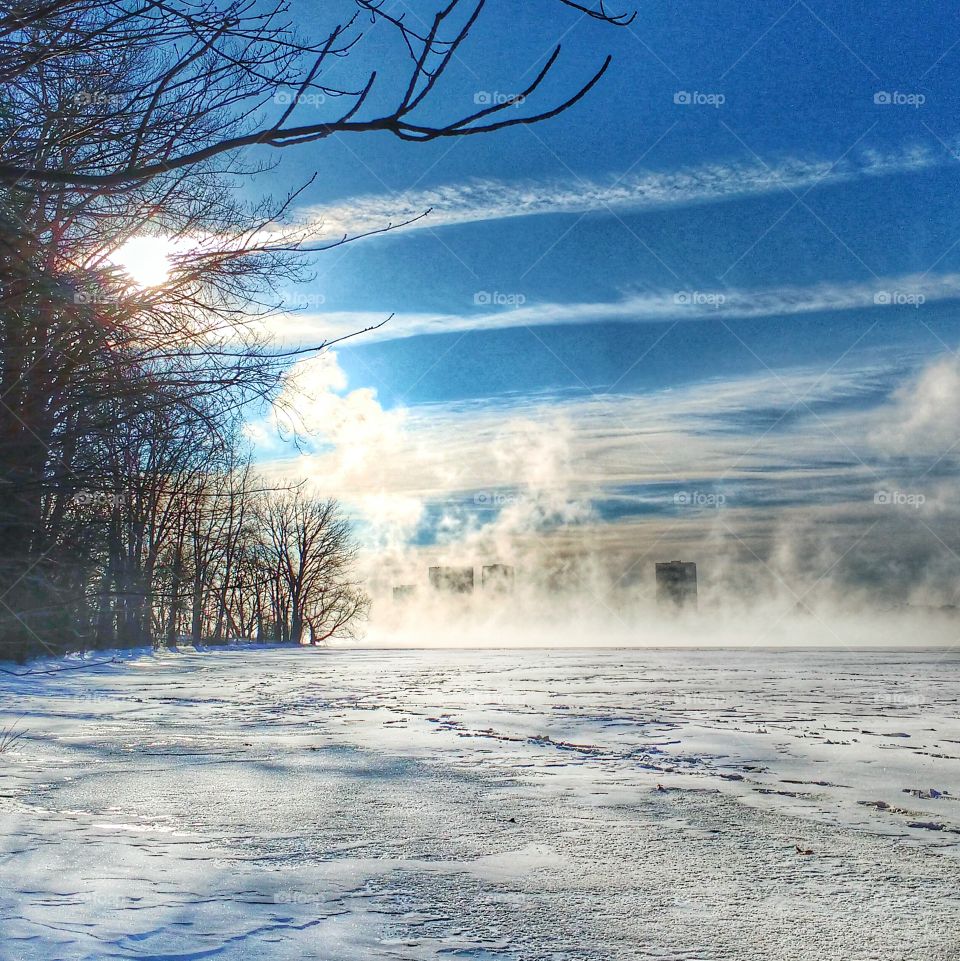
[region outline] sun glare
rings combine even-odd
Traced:
[[[112,261],[123,269],[137,287],[151,287],[160,285],[168,280],[170,268],[170,243],[167,238],[154,236],[137,236],[129,239],[113,254]]]

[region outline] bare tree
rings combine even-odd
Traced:
[[[468,136],[547,120],[578,102],[595,86],[609,66],[610,58],[559,102],[526,113],[509,109],[532,102],[560,59],[561,49],[557,44],[533,79],[513,97],[443,121],[433,120],[448,67],[463,56],[471,34],[488,5],[487,0],[450,0],[431,13],[420,5],[377,0],[353,0],[353,14],[320,27],[315,38],[301,35],[281,2],[263,9],[249,0],[195,3],[151,0],[125,5],[99,0],[36,1],[6,9],[0,17],[0,52],[7,66],[0,71],[6,110],[19,111],[35,73],[67,62],[86,67],[91,78],[104,57],[133,52],[141,62],[136,82],[106,93],[98,88],[79,91],[104,124],[132,117],[133,142],[98,167],[36,156],[29,142],[15,134],[6,140],[0,180],[103,188],[137,183],[253,146],[282,147],[317,142],[338,134],[385,133],[410,142]],[[568,0],[544,0],[542,7],[565,6],[584,16],[620,26],[631,22],[632,13],[608,13],[602,0],[595,5]],[[366,41],[373,35],[379,41],[383,32],[390,32],[408,59],[405,75],[376,60],[378,47]],[[319,97],[332,108],[323,119],[306,118],[302,103],[316,104]],[[510,16],[500,18],[510,28]]]
[[[296,644],[308,639],[312,643],[319,643],[347,629],[366,612],[368,602],[360,589],[350,580],[355,551],[349,528],[336,501],[315,499],[298,489],[265,498],[260,509],[262,533],[269,572],[278,589],[276,597],[278,618],[283,621],[281,638]]]

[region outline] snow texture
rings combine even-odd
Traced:
[[[839,961],[957,961],[960,949],[960,656],[937,651],[565,650],[413,651],[271,650],[136,656],[85,671],[0,680],[0,722],[28,732],[0,758],[0,959],[265,959],[498,961],[592,959]]]

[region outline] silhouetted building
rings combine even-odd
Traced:
[[[399,602],[409,600],[415,595],[416,591],[415,585],[408,585],[399,585],[393,587],[393,598],[395,602]]]
[[[501,564],[483,565],[481,572],[481,584],[484,592],[503,593],[510,593],[514,590],[515,576],[514,566]]]
[[[428,569],[430,585],[435,589],[449,593],[459,593],[463,594],[472,593],[474,589],[474,571],[472,567],[451,567],[435,566]]]
[[[697,604],[697,573],[696,564],[692,562],[672,561],[655,564],[657,595],[658,602],[672,604],[678,607]]]

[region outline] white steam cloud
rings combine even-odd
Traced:
[[[905,626],[918,612],[897,603],[940,606],[953,600],[960,563],[960,517],[953,482],[929,468],[954,464],[960,409],[960,369],[955,358],[941,358],[892,392],[889,403],[865,408],[855,402],[882,381],[883,369],[797,371],[692,387],[640,397],[597,397],[497,406],[385,411],[370,389],[350,390],[334,353],[299,364],[278,409],[278,420],[310,433],[319,446],[316,452],[273,464],[273,470],[310,478],[320,492],[339,496],[358,519],[367,574],[376,604],[368,641],[411,644],[778,643],[864,644],[903,643]],[[700,563],[701,611],[667,616],[654,602],[653,562],[679,558]],[[755,428],[730,429],[775,403],[819,408],[789,429],[758,437]],[[471,597],[450,596],[428,588],[428,565],[472,566],[478,583]],[[516,591],[506,596],[484,594],[478,584],[481,565],[500,563],[516,568]],[[947,643],[960,626],[947,611],[929,610],[915,643]],[[413,584],[414,596],[394,600],[392,588]],[[879,619],[863,615],[876,606],[887,609]]]

